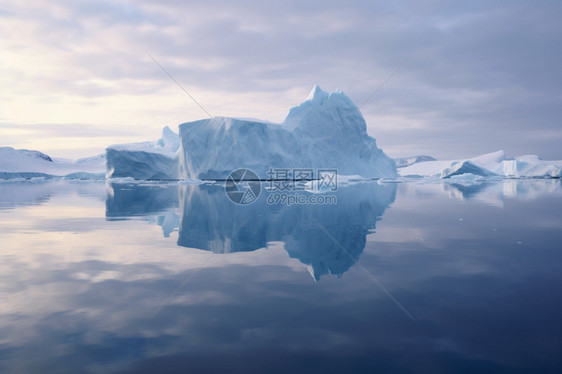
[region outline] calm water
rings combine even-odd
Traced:
[[[60,181],[0,184],[0,373],[83,373],[226,372],[230,373],[517,372],[562,372],[562,189],[560,181],[545,181],[512,181],[472,184],[361,184],[338,188],[336,205],[268,205],[264,195],[251,205],[241,206],[230,203],[221,185],[140,184]]]

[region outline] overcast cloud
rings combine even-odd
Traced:
[[[278,2],[226,1],[200,2],[172,0],[148,1],[23,1],[0,4],[0,145],[37,149],[57,156],[80,157],[102,152],[106,144],[155,139],[165,124],[176,130],[178,124],[206,116],[144,52],[150,52],[211,114],[261,118],[281,122],[290,108],[305,99],[314,83],[329,91],[341,88],[359,105],[408,57],[412,58],[362,109],[370,133],[391,157],[426,154],[441,158],[465,157],[503,149],[511,156],[533,153],[548,159],[562,159],[562,101],[561,86],[562,5],[556,2],[422,1],[415,2],[357,1],[290,1]]]

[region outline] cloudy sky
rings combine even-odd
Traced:
[[[207,116],[158,66],[147,53],[153,56],[213,115],[253,117],[282,122],[290,107],[302,102],[316,83],[329,92],[340,88],[360,106],[409,56],[410,60],[362,109],[370,133],[391,157],[426,154],[441,158],[467,157],[504,148],[508,156],[534,153],[546,159],[562,159],[562,73],[560,68],[562,39],[561,2],[419,1],[415,2],[365,1],[211,1],[149,0],[131,1],[24,0],[0,3],[0,145],[41,150],[56,157],[81,157],[101,153],[108,144],[156,139],[165,124],[176,130],[178,124]]]

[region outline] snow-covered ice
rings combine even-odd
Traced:
[[[67,177],[96,179],[103,178],[105,169],[105,156],[101,155],[77,160],[76,161],[51,157],[41,152],[22,149],[15,149],[11,147],[0,147],[0,179],[26,178],[35,177]]]
[[[513,160],[505,160],[501,163],[500,170],[497,172],[507,177],[559,177],[561,176],[562,165],[562,161],[547,161],[541,160],[537,155],[526,155],[524,156],[517,157]]]
[[[535,155],[529,155],[517,157],[513,159],[506,159],[504,151],[498,151],[472,158],[463,160],[431,161],[416,163],[409,166],[398,169],[399,174],[404,177],[428,177],[445,179],[461,175],[479,177],[531,178],[560,178],[562,171],[562,161],[546,161]]]

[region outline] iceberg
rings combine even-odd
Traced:
[[[416,156],[400,158],[394,158],[395,163],[397,168],[406,167],[414,164],[417,163],[429,161],[436,161],[436,159],[431,156],[425,155],[420,155]]]
[[[122,178],[131,177],[135,179],[146,180],[151,180],[155,179],[162,180],[178,179],[178,161],[179,139],[178,135],[167,126],[163,128],[161,139],[154,141],[114,145],[107,147],[105,155],[107,160],[106,169],[106,178]]]
[[[509,178],[534,177],[543,177],[560,178],[562,167],[562,161],[545,161],[534,155],[527,155],[518,157],[513,160],[504,160],[500,166],[498,172]]]
[[[466,160],[461,162],[454,162],[451,167],[445,168],[441,173],[441,178],[443,179],[450,178],[455,176],[471,174],[472,176],[489,177],[496,176],[497,174],[469,160]]]
[[[0,179],[29,178],[43,177],[46,178],[61,177],[81,179],[85,178],[90,179],[99,179],[104,177],[105,165],[105,156],[103,155],[80,159],[75,161],[66,159],[57,158],[53,158],[39,151],[22,149],[15,149],[11,147],[0,147]]]
[[[519,156],[512,159],[506,159],[504,151],[499,151],[486,154],[476,157],[462,160],[434,161],[429,161],[417,163],[398,169],[400,176],[405,177],[418,177],[446,179],[462,175],[467,176],[479,177],[526,178],[560,178],[562,171],[562,161],[545,161],[534,155]]]
[[[256,120],[222,117],[218,117],[180,124],[179,129],[180,146],[179,153],[179,178],[184,179],[225,179],[234,170],[242,168],[252,169],[261,179],[272,178],[268,172],[272,169],[337,169],[339,175],[358,175],[365,178],[393,178],[397,176],[395,162],[377,147],[375,139],[368,135],[365,121],[358,108],[341,90],[328,93],[316,85],[307,99],[301,104],[291,109],[283,123],[277,124]]]
[[[260,179],[270,179],[272,169],[283,169],[291,171],[295,169],[336,169],[339,175],[353,175],[372,179],[397,177],[395,162],[377,147],[375,139],[367,134],[366,123],[358,108],[341,90],[329,94],[316,85],[307,99],[301,104],[291,109],[283,123],[277,124],[259,120],[224,117],[216,117],[180,124],[178,136],[168,127],[164,128],[161,139],[147,142],[116,145],[106,148],[107,167],[106,178],[165,179],[198,180],[205,179],[218,180],[227,178],[233,170],[244,168],[253,170]]]

